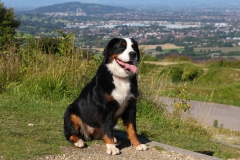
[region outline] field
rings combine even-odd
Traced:
[[[156,49],[157,46],[161,46],[163,50],[168,49],[175,49],[184,48],[181,46],[177,46],[173,44],[161,44],[157,45],[140,45],[139,47],[144,49],[147,50],[152,49]]]
[[[236,46],[238,47],[209,47],[195,48],[194,49],[195,52],[200,52],[201,50],[204,51],[205,50],[206,51],[210,50],[211,51],[219,51],[220,50],[224,53],[226,53],[234,51],[240,51],[240,46]]]

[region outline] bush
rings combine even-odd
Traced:
[[[157,46],[155,50],[158,51],[163,51],[161,46]]]
[[[166,67],[166,68],[162,70],[161,75],[165,75],[164,74],[172,80],[172,82],[188,81],[192,81],[198,77],[203,73],[203,69],[199,67],[195,66],[191,64],[186,63],[184,64],[180,64],[172,66]]]

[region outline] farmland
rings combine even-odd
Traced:
[[[235,46],[237,47],[208,47],[194,48],[195,53],[196,52],[205,51],[203,50],[208,51],[210,50],[211,52],[216,51],[217,52],[218,51],[222,51],[223,53],[234,52],[239,51],[240,53],[240,46]]]

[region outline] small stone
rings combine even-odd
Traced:
[[[33,127],[35,125],[31,123],[28,124],[29,127]]]

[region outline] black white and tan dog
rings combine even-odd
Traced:
[[[138,91],[138,86],[136,78],[136,73],[137,69],[136,64],[140,57],[138,45],[134,39],[130,38],[113,38],[108,44],[103,52],[104,58],[103,62],[99,67],[96,74],[90,82],[85,86],[77,99],[67,107],[64,117],[64,133],[67,140],[77,147],[84,147],[85,145],[84,141],[94,139],[103,139],[106,145],[108,154],[115,155],[120,153],[119,149],[115,147],[116,140],[114,137],[114,127],[116,124],[118,119],[121,118],[126,128],[132,146],[136,148],[136,150],[148,150],[147,146],[143,144],[138,140],[136,132],[136,103]]]

